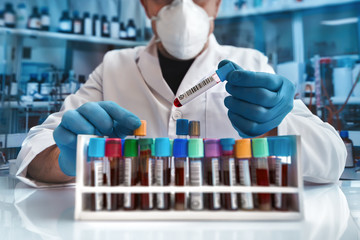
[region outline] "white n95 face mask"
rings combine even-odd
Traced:
[[[159,12],[157,16],[150,19],[156,21],[156,29],[159,37],[156,41],[160,41],[168,53],[177,59],[186,60],[193,58],[198,55],[205,45],[208,39],[210,26],[210,22],[213,18],[208,16],[207,12],[191,0],[174,0],[171,4],[164,6]]]

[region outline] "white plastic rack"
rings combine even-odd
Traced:
[[[303,219],[303,182],[301,170],[300,157],[300,136],[293,136],[296,144],[296,154],[292,155],[291,164],[288,169],[289,179],[289,187],[278,187],[272,186],[268,187],[250,186],[252,187],[236,186],[203,186],[199,187],[191,186],[185,186],[181,187],[177,186],[151,186],[147,187],[141,186],[134,186],[130,187],[122,186],[100,187],[85,186],[85,176],[84,171],[87,160],[87,148],[90,138],[98,136],[86,135],[78,135],[77,144],[76,186],[75,205],[75,209],[74,216],[76,220],[175,220],[193,220],[215,221],[222,220],[234,221],[243,220],[299,220]],[[93,193],[190,193],[188,192],[205,193],[213,192],[226,193],[276,193],[287,194],[291,196],[288,211],[283,211],[277,210],[267,211],[253,210],[255,211],[235,210],[231,211],[227,210],[215,210],[217,211],[205,210],[198,211],[190,210],[140,210],[126,211],[122,210],[110,211],[105,210],[99,211],[92,211],[85,208],[86,197]]]

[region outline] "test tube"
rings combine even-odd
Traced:
[[[259,186],[270,186],[269,173],[268,161],[267,159],[269,155],[268,145],[267,140],[266,138],[257,138],[252,140],[252,149],[255,163],[256,171],[256,184]],[[271,210],[271,194],[267,193],[259,193],[258,195],[259,207],[260,210],[264,210],[266,211]]]
[[[234,151],[235,139],[231,138],[222,138],[224,139],[220,139],[221,151],[221,173],[220,178],[223,184],[227,186],[235,186],[236,184],[236,173],[234,155]],[[234,210],[238,209],[238,205],[237,194],[235,193],[223,193],[222,196],[223,207],[227,210]]]
[[[153,157],[152,159],[151,152],[151,147],[153,144],[153,139],[151,138],[142,138],[144,139],[139,139],[140,153],[139,157],[140,163],[140,169],[141,175],[140,182],[141,186],[149,186],[153,185],[154,175],[154,171],[153,173],[155,161]],[[140,208],[143,210],[150,210],[154,208],[154,197],[153,193],[142,193],[141,196],[141,203]]]
[[[186,178],[187,166],[187,148],[188,140],[186,139],[174,139],[173,153],[175,165],[175,185],[178,186],[186,186],[187,184]],[[175,210],[183,210],[187,209],[187,197],[185,193],[175,193]]]
[[[205,172],[204,170],[206,184],[212,186],[220,186],[220,140],[216,139],[204,139],[205,157]],[[221,202],[220,193],[206,193],[204,197],[205,197],[205,205],[208,209],[213,210],[217,210],[221,209]]]
[[[170,184],[170,142],[169,138],[156,138],[155,141],[155,185],[160,186],[166,186]],[[156,193],[156,201],[157,209],[162,210],[166,210],[170,209],[170,193]]]
[[[186,139],[188,137],[189,133],[189,121],[186,119],[177,119],[176,124],[176,134],[179,139],[183,139],[182,138]]]
[[[238,181],[241,186],[250,186],[252,185],[251,181],[250,170],[250,161],[252,157],[251,148],[251,139],[243,139],[239,140],[236,140],[235,145],[235,149],[236,167],[237,171]],[[254,208],[254,202],[252,193],[240,193],[239,196],[240,204],[242,209],[247,210],[253,210]]]
[[[147,124],[146,120],[141,120],[141,124],[139,128],[135,130],[134,131],[133,135],[134,135],[136,139],[140,139],[146,136]],[[140,173],[140,167],[139,158],[137,158],[136,164],[135,166],[137,174],[137,178],[136,182],[139,182],[141,178]]]
[[[124,171],[124,186],[135,186],[137,182],[136,181],[137,179],[136,164],[138,156],[138,140],[136,139],[125,139],[124,148],[124,160],[125,164]],[[136,195],[131,193],[124,193],[124,209],[127,210],[132,210],[136,209],[137,205],[136,200]]]
[[[121,156],[122,147],[121,144],[121,139],[117,138],[107,138],[106,141],[105,150],[106,162],[105,167],[107,186],[117,186],[121,183],[119,182],[120,178],[120,172],[124,172],[123,163],[121,167],[120,161],[122,163]],[[111,194],[107,193],[106,196],[106,200],[107,210],[117,210],[122,204],[123,200],[123,194]]]
[[[201,81],[193,87],[176,97],[174,101],[174,105],[177,107],[180,107],[184,105],[197,97],[206,91],[220,82],[222,82],[226,79],[228,74],[235,69],[234,65],[230,62],[229,62],[217,70],[210,76]]]
[[[91,180],[91,186],[97,187],[104,185],[104,169],[105,147],[105,138],[91,138],[89,142],[88,149],[88,156],[90,161],[91,167],[91,172],[90,176]],[[99,211],[103,209],[104,205],[104,193],[95,193],[90,195],[91,197],[90,205],[91,210],[95,211]]]
[[[203,165],[204,151],[204,147],[203,140],[198,138],[191,138],[188,142],[188,153],[190,169],[190,177],[189,181],[191,186],[202,186],[203,184]],[[190,193],[190,208],[193,210],[203,210],[204,206],[203,193]]]
[[[189,134],[190,138],[199,138],[200,136],[200,121],[190,121],[189,124]]]
[[[290,138],[286,136],[280,136],[276,137],[268,137],[269,153],[269,163],[272,162],[273,164],[269,164],[270,172],[270,176],[274,176],[273,184],[277,186],[282,186],[280,187],[288,186],[288,167],[291,162],[291,157],[292,153],[291,142]],[[273,202],[275,209],[280,210],[287,210],[287,198],[280,193],[275,193],[274,195]]]

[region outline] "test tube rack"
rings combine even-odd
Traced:
[[[300,136],[292,136],[296,151],[292,156],[291,163],[288,170],[289,178],[289,186],[283,187],[270,186],[270,187],[253,186],[249,187],[241,186],[203,186],[199,187],[191,186],[133,186],[129,187],[123,186],[110,186],[98,187],[86,186],[85,181],[85,165],[87,161],[87,148],[90,138],[99,137],[92,135],[78,135],[77,142],[76,186],[75,197],[75,205],[74,218],[77,220],[121,220],[132,221],[155,220],[159,221],[163,220],[184,221],[188,220],[193,221],[217,221],[221,220],[230,221],[241,221],[290,220],[294,221],[303,219],[304,215],[303,204],[303,185],[302,170],[300,158]],[[278,193],[291,195],[290,202],[290,211],[284,211],[275,210],[267,211],[262,211],[258,210],[248,211],[239,209],[234,211],[224,210],[215,210],[217,211],[205,210],[198,211],[190,210],[140,210],[126,211],[122,210],[110,211],[105,210],[99,211],[92,211],[85,208],[86,195],[94,193],[192,193],[190,192],[203,193],[267,193],[274,194]]]

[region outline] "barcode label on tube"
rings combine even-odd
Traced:
[[[236,185],[236,177],[235,162],[234,158],[230,158],[229,161],[229,175],[230,173],[229,180],[230,186],[232,186]],[[237,199],[237,194],[235,193],[231,193],[231,208],[234,209],[238,208]]]
[[[131,184],[131,176],[132,168],[131,163],[132,165],[132,159],[130,158],[125,158],[125,163],[124,180],[124,185],[126,186],[130,186]],[[129,208],[131,207],[131,193],[124,193],[124,207]]]
[[[250,171],[249,165],[249,161],[247,160],[240,160],[239,163],[239,171],[240,181],[240,185],[247,186],[251,186]],[[252,193],[241,193],[241,202],[242,208],[247,209],[253,209],[254,207]]]
[[[163,177],[164,179],[163,172],[163,159],[156,159],[155,162],[155,181],[156,185],[161,186],[163,186]],[[162,193],[157,193],[157,208],[161,209],[164,208],[164,194]]]
[[[149,166],[148,164],[148,180],[149,186],[153,185],[153,169],[154,171],[153,167],[154,163],[153,159],[150,158],[148,162]],[[149,193],[149,208],[153,208],[153,194],[151,193]]]
[[[103,163],[100,161],[95,161],[94,164],[94,186],[103,186],[103,176],[104,178],[103,171]],[[95,208],[98,212],[98,210],[102,210],[103,206],[103,197],[104,197],[103,193],[96,193],[95,196]]]
[[[200,161],[190,161],[190,185],[193,186],[201,186],[203,185],[202,178],[203,180],[202,171],[202,162]],[[204,209],[203,208],[203,194],[201,193],[191,193],[190,196],[190,203],[191,209],[198,210]]]
[[[219,159],[217,158],[213,158],[211,162],[212,172],[212,180],[213,186],[217,186],[220,185],[219,163]],[[214,205],[213,207],[216,209],[221,207],[220,193],[213,193]]]
[[[275,169],[275,185],[277,186],[281,186],[282,180],[282,165],[281,160],[280,158],[276,158]],[[275,196],[275,207],[277,208],[281,208],[281,193],[276,193]]]

